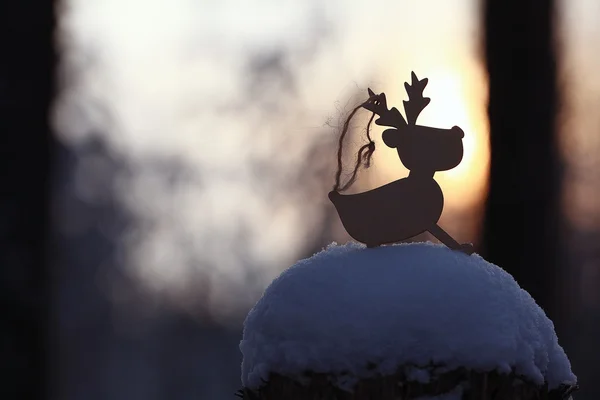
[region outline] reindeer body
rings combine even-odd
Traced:
[[[432,177],[409,176],[409,177],[397,180],[373,190],[356,194],[344,195],[335,191],[329,192],[329,197],[335,207],[348,234],[356,240],[366,244],[371,247],[398,242],[425,232],[438,221],[443,209],[443,194],[441,188]]]

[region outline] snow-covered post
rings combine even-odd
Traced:
[[[558,342],[552,323],[527,292],[521,289],[507,272],[476,255],[469,256],[443,246],[425,243],[411,243],[370,249],[358,244],[334,245],[284,271],[266,290],[263,296],[247,316],[240,348],[243,354],[242,373],[243,389],[237,394],[245,399],[277,400],[354,399],[392,400],[423,399],[451,400],[466,399],[528,400],[533,399],[568,399],[577,384],[568,359]]]

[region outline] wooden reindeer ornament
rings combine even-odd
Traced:
[[[376,95],[368,88],[370,99],[354,110],[349,119],[354,115],[358,108],[365,108],[379,117],[375,122],[377,125],[391,127],[383,132],[382,139],[387,146],[396,149],[401,162],[410,172],[408,176],[372,190],[356,194],[344,195],[339,192],[349,187],[339,188],[339,169],[335,189],[329,193],[329,197],[336,209],[345,228],[351,237],[371,247],[403,241],[426,231],[431,233],[449,248],[470,254],[474,252],[472,244],[459,244],[437,224],[444,205],[443,191],[434,179],[435,172],[449,170],[457,166],[462,160],[464,131],[456,126],[449,129],[442,129],[416,125],[417,116],[429,103],[431,99],[423,97],[423,91],[428,82],[427,78],[419,80],[413,71],[411,84],[404,83],[410,100],[403,102],[406,115],[406,121],[396,107],[388,109],[385,94]],[[368,166],[371,153],[375,150],[373,141],[362,147],[358,157],[357,169],[364,157]],[[341,155],[342,135],[340,142],[338,164],[341,168]],[[367,147],[369,151],[366,155],[362,153]],[[351,180],[356,177],[356,168]],[[343,128],[347,129],[348,120]]]

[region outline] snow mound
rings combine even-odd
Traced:
[[[558,343],[553,324],[528,293],[519,287],[511,275],[477,255],[468,256],[439,245],[424,243],[401,244],[370,249],[358,244],[338,245],[334,243],[321,252],[292,266],[275,279],[247,316],[240,348],[243,355],[242,382],[245,387],[256,390],[274,372],[291,377],[299,377],[307,370],[339,376],[337,383],[340,387],[351,388],[357,380],[377,373],[392,374],[401,366],[444,365],[449,371],[460,366],[482,371],[516,372],[541,385],[545,380],[552,390],[562,383],[573,384],[577,382],[565,353]],[[430,378],[426,370],[416,368],[414,378],[425,382]]]

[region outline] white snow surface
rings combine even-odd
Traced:
[[[424,367],[431,363],[445,365],[446,371],[461,366],[477,370],[508,372],[512,370],[539,384],[547,381],[551,390],[562,383],[575,384],[576,380],[565,352],[558,343],[553,324],[528,293],[519,287],[511,275],[477,255],[468,256],[433,243],[409,243],[369,249],[355,242],[340,246],[334,243],[324,250],[291,266],[271,283],[245,320],[243,338],[239,346],[243,355],[242,382],[244,386],[253,389],[260,387],[271,371],[300,379],[304,371],[333,374],[339,387],[350,389],[358,379],[378,373],[391,375],[401,366],[407,366],[416,380],[427,381],[431,377]],[[374,370],[366,368],[369,362],[377,366]]]

